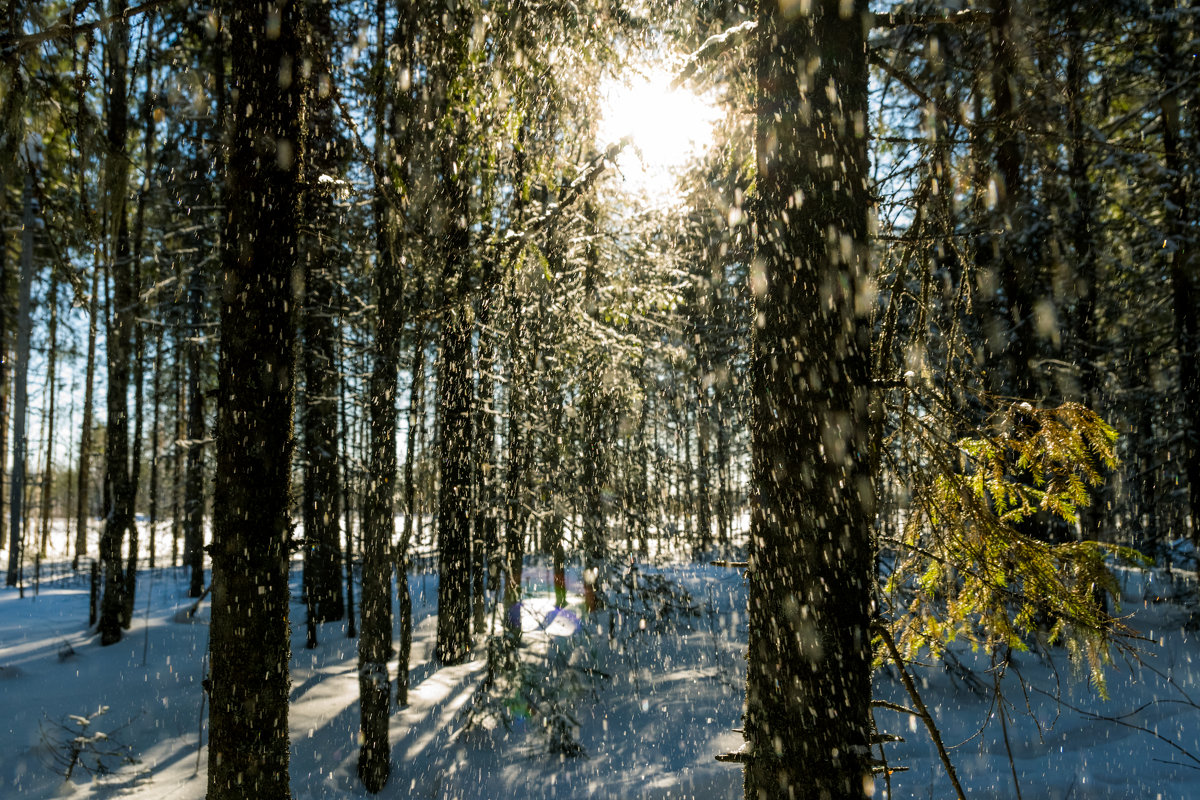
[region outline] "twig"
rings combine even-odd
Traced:
[[[936,725],[904,665],[904,661],[891,634],[884,625],[878,624],[877,629],[900,673],[901,679],[917,711],[928,731],[959,800],[965,800],[965,795]]]
[[[993,677],[995,697],[999,713],[1003,738],[1011,770],[1017,800],[1022,800],[1020,786],[1007,728],[1005,701],[1001,686],[1001,681],[1003,674],[1002,666],[993,670]],[[993,651],[992,655],[994,669],[995,668],[995,654]]]
[[[1173,740],[1150,728],[1128,722],[1120,718],[1102,715],[1079,708],[1068,703],[1060,697],[1055,697],[1046,691],[1031,685],[1031,689],[1055,700],[1061,705],[1091,720],[1109,722],[1147,733],[1171,746],[1197,765],[1200,770],[1200,758],[1189,751]],[[1139,711],[1154,703],[1148,703],[1138,709]]]
[[[123,13],[108,16],[86,23],[71,23],[61,21],[42,31],[18,36],[14,35],[0,37],[0,52],[6,55],[22,53],[42,43],[56,39],[72,38],[78,34],[106,27],[120,20],[127,22],[133,17],[171,3],[173,0],[150,0],[140,5],[127,9]]]

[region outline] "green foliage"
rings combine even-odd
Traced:
[[[1024,402],[1008,408],[988,434],[956,441],[952,453],[929,453],[930,475],[918,483],[900,541],[889,542],[900,554],[884,594],[891,601],[896,639],[909,658],[925,647],[937,656],[949,642],[964,638],[975,647],[1027,650],[1034,637],[1066,647],[1075,665],[1086,668],[1094,685],[1105,694],[1103,668],[1110,659],[1110,645],[1132,633],[1106,610],[1105,596],[1117,600],[1118,584],[1108,565],[1108,557],[1144,565],[1145,557],[1130,548],[1094,541],[1048,542],[1034,534],[1055,518],[1074,524],[1081,508],[1091,504],[1090,491],[1103,482],[1103,471],[1116,467],[1116,431],[1086,407],[1071,402],[1052,409],[1037,409]]]

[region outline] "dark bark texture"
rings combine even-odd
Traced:
[[[868,527],[873,495],[868,459],[869,326],[858,293],[867,265],[869,201],[866,145],[867,79],[865,31],[867,4],[822,0],[791,19],[783,17],[775,2],[760,5],[757,126],[758,193],[754,214],[757,242],[752,277],[756,308],[753,354],[752,463],[753,496],[750,551],[745,793],[747,800],[770,798],[865,798],[871,781],[867,757],[870,691],[870,610],[872,558]]]
[[[316,623],[341,620],[345,614],[341,575],[337,402],[338,379],[335,358],[334,317],[335,277],[334,248],[328,235],[337,228],[337,213],[330,195],[313,191],[308,194],[306,219],[311,231],[304,237],[305,277],[306,294],[303,333],[305,393],[302,419],[305,453],[303,524],[306,545],[305,582]],[[320,90],[325,71],[320,69],[309,83],[310,176],[340,174],[332,95]],[[313,62],[321,65],[320,54],[328,48],[332,38],[329,2],[311,2],[309,47],[314,51]]]
[[[107,390],[107,428],[105,450],[105,478],[112,500],[101,536],[99,550],[104,573],[104,588],[100,611],[99,630],[102,644],[107,645],[120,641],[125,584],[121,553],[125,535],[132,527],[135,488],[130,471],[128,393],[131,375],[131,355],[136,301],[126,208],[128,166],[126,152],[128,117],[126,94],[126,62],[128,47],[128,24],[121,20],[112,25],[108,48],[109,69],[107,142],[109,157],[106,172],[106,190],[112,238],[111,260],[112,300],[106,340],[108,381]],[[111,5],[114,17],[123,14],[127,3],[118,0]]]
[[[298,287],[297,227],[300,216],[303,113],[298,73],[301,61],[300,6],[253,2],[229,7],[232,102],[229,107],[232,123],[225,194],[227,216],[222,263],[221,329],[212,558],[211,695],[208,800],[283,800],[290,797],[288,718],[289,667],[288,580],[295,324]]]

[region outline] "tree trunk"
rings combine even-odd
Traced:
[[[471,499],[471,410],[473,391],[471,376],[472,311],[468,296],[470,249],[468,178],[461,169],[466,157],[464,109],[458,108],[449,113],[460,116],[454,123],[454,135],[440,145],[439,154],[444,173],[440,186],[446,206],[441,236],[443,260],[444,311],[440,320],[440,351],[437,374],[438,447],[441,479],[438,500],[439,583],[436,658],[445,665],[464,662],[470,650],[470,549],[472,516]],[[448,77],[443,76],[447,89],[454,84]],[[462,33],[454,32],[454,39],[459,40]]]
[[[1200,363],[1200,308],[1200,249],[1196,245],[1193,231],[1195,210],[1191,206],[1191,167],[1184,153],[1181,105],[1177,87],[1163,92],[1160,109],[1167,184],[1165,221],[1167,238],[1171,245],[1168,257],[1178,361],[1178,389],[1183,409],[1183,467],[1188,486],[1187,514],[1193,542],[1200,542]],[[1182,82],[1185,73],[1175,42],[1175,21],[1169,13],[1175,4],[1163,1],[1158,4],[1158,10],[1166,15],[1157,44],[1162,73],[1160,83],[1165,87],[1175,87]]]
[[[180,563],[180,542],[182,537],[185,502],[184,494],[186,448],[184,443],[187,435],[187,394],[184,376],[185,365],[186,335],[177,331],[173,374],[175,393],[175,426],[173,439],[172,472],[172,534],[171,567],[177,567]]]
[[[356,771],[368,792],[379,792],[387,782],[390,771],[390,747],[388,728],[391,694],[387,663],[392,651],[392,614],[391,597],[392,549],[395,532],[396,451],[398,375],[403,315],[404,287],[403,262],[398,256],[397,221],[377,174],[373,205],[376,240],[375,280],[377,315],[368,402],[370,437],[362,526],[363,570],[360,611],[361,629],[358,649],[361,747]],[[390,164],[393,150],[394,121],[392,103],[401,100],[390,91],[393,66],[389,60],[385,34],[387,5],[378,0],[375,7],[377,44],[374,128],[376,162]],[[393,41],[406,61],[412,34],[408,15],[402,12]]]
[[[128,24],[124,17],[127,0],[113,0],[110,13],[118,20],[111,26],[108,44],[108,113],[106,173],[106,196],[112,246],[109,252],[112,295],[106,337],[107,364],[105,478],[111,498],[100,540],[100,555],[104,576],[104,588],[98,625],[102,645],[111,645],[121,640],[125,584],[122,557],[124,539],[133,522],[133,489],[129,467],[129,436],[128,397],[131,351],[137,298],[134,285],[126,207],[129,169],[126,148],[128,121],[126,78],[128,42]]]
[[[443,664],[459,664],[467,657],[470,647],[470,551],[471,521],[470,488],[470,417],[472,390],[470,377],[471,327],[469,306],[460,299],[441,320],[440,353],[437,376],[438,412],[440,420],[439,451],[441,467],[441,480],[438,504],[439,568],[437,642],[437,658]],[[446,269],[466,271],[466,229],[454,230],[450,235],[461,246],[452,249]]]
[[[26,152],[21,272],[18,291],[18,331],[14,385],[13,436],[13,453],[10,502],[9,557],[6,585],[10,587],[17,586],[21,581],[23,550],[22,528],[27,444],[26,428],[28,369],[31,327],[30,298],[33,277],[34,219],[34,196],[33,155]]]
[[[292,465],[295,319],[299,278],[297,229],[302,205],[300,177],[303,154],[303,101],[298,80],[284,80],[301,61],[300,5],[255,2],[229,6],[231,76],[237,99],[229,108],[232,123],[223,202],[227,213],[222,253],[221,347],[217,417],[212,560],[211,693],[208,800],[286,800],[290,797],[288,714],[289,674],[288,572],[290,536],[290,470]]]
[[[128,558],[126,566],[122,628],[129,629],[133,619],[140,542],[136,514],[136,501],[140,480],[144,416],[145,326],[134,319],[134,353],[135,418],[129,472],[130,518]],[[147,176],[153,174],[155,125],[150,100],[153,87],[150,66],[155,60],[154,32],[151,24],[146,45],[146,83],[141,108],[143,128],[144,171]],[[145,238],[145,213],[149,190],[149,181],[143,181],[138,196],[133,237],[133,259],[130,272],[134,296],[140,298],[141,294]]]
[[[309,192],[305,227],[311,231],[302,238],[305,263],[305,311],[303,322],[305,401],[302,416],[304,443],[304,494],[303,523],[306,546],[305,581],[316,623],[341,620],[345,613],[342,589],[339,517],[338,434],[336,394],[338,383],[335,360],[334,327],[335,273],[329,254],[329,236],[337,224],[337,211],[329,194]],[[339,170],[332,93],[319,89],[324,81],[334,79],[320,68],[307,83],[310,114],[310,174],[337,176]],[[314,2],[310,4],[311,13],[309,46],[318,52],[326,51],[332,38],[329,2]]]
[[[754,494],[749,573],[745,797],[750,800],[769,798],[865,798],[869,793],[870,612],[873,562],[869,533],[873,495],[868,463],[869,322],[855,311],[867,266],[869,205],[866,135],[868,84],[865,35],[868,4],[819,0],[797,18],[787,20],[772,2],[760,4],[756,143],[759,196],[753,210],[757,232],[754,286],[758,322],[753,342],[752,479]]]
[[[528,324],[524,317],[523,300],[514,283],[509,290],[512,314],[509,342],[508,404],[507,409],[509,420],[507,442],[509,451],[506,477],[505,518],[505,587],[503,604],[507,629],[518,636],[521,630],[521,615],[519,604],[521,600],[525,549],[524,542],[528,521],[526,493],[532,445],[530,402],[532,369],[527,361],[537,350],[536,344],[525,340],[535,326]]]
[[[156,547],[159,504],[159,470],[160,428],[162,353],[163,343],[161,333],[155,343],[154,373],[151,392],[153,408],[150,453],[149,505],[148,511],[150,535],[149,546],[149,568],[154,569],[156,565]]]
[[[205,434],[205,396],[203,388],[203,320],[205,287],[201,264],[193,264],[188,288],[189,330],[186,347],[187,369],[187,439],[185,444],[186,460],[183,515],[184,560],[190,572],[189,597],[200,598],[204,589],[204,534],[203,529],[204,507],[204,459],[203,442]]]
[[[40,516],[39,558],[46,557],[48,544],[51,516],[51,502],[53,491],[53,463],[54,455],[57,367],[58,279],[56,274],[52,269],[47,295],[47,305],[49,309],[49,317],[47,335],[48,349],[46,373],[47,377],[46,425],[46,454],[45,467],[41,477]]]
[[[417,323],[410,385],[404,470],[404,520],[398,555],[401,565],[397,573],[397,592],[400,620],[400,641],[398,658],[397,703],[406,707],[409,685],[409,670],[412,640],[412,604],[408,580],[409,556],[414,530],[414,518],[416,514],[414,465],[418,427],[423,426],[425,414],[425,352],[426,344],[423,324]],[[422,307],[418,298],[417,307]]]
[[[603,582],[601,572],[606,553],[605,517],[602,492],[604,483],[607,478],[601,416],[599,360],[595,353],[585,355],[581,392],[581,418],[583,444],[581,480],[584,497],[582,546],[583,554],[583,589],[585,608],[589,613],[600,607]],[[599,264],[599,250],[595,240],[599,235],[596,210],[590,202],[583,212],[587,221],[589,240],[585,254],[583,289],[584,295],[584,313],[591,316],[596,313]]]
[[[493,506],[495,472],[496,468],[494,398],[495,389],[494,364],[495,349],[492,336],[488,330],[491,314],[491,295],[481,298],[477,329],[479,334],[476,364],[478,379],[474,417],[475,440],[477,445],[476,457],[473,461],[473,472],[475,517],[473,523],[472,562],[473,628],[477,634],[485,632],[487,577],[489,564],[497,552],[497,538],[495,510]]]

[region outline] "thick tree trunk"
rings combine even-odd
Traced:
[[[1160,108],[1167,186],[1165,221],[1167,237],[1172,246],[1168,256],[1178,360],[1178,389],[1183,409],[1183,466],[1188,486],[1187,512],[1193,541],[1200,542],[1200,362],[1200,251],[1193,232],[1195,213],[1191,189],[1193,165],[1189,164],[1184,151],[1181,105],[1177,88],[1163,92]],[[1175,88],[1183,81],[1184,70],[1175,40],[1175,21],[1164,21],[1156,47],[1162,66],[1161,85]],[[1157,4],[1168,20],[1175,4],[1163,1]]]
[[[756,143],[759,196],[754,209],[757,239],[756,275],[752,277],[758,321],[753,344],[752,481],[754,495],[750,557],[745,792],[747,800],[770,798],[866,798],[872,785],[868,763],[871,639],[872,553],[869,532],[873,495],[868,463],[869,321],[855,313],[868,259],[867,68],[865,35],[868,4],[818,0],[804,13],[787,20],[773,2],[760,4]]]
[[[440,235],[442,242],[444,307],[440,323],[440,350],[437,374],[438,447],[441,477],[438,498],[439,583],[436,657],[444,665],[464,662],[470,651],[470,604],[471,574],[470,551],[472,514],[471,471],[471,409],[473,396],[471,353],[473,321],[469,299],[470,237],[469,181],[463,171],[466,131],[465,110],[460,108],[449,112],[460,117],[454,122],[454,134],[438,148],[444,174],[440,186],[445,205]],[[454,50],[462,46],[461,31],[452,35]],[[442,77],[448,90],[453,84],[448,75]],[[463,14],[456,13],[459,23]]]
[[[999,285],[1005,298],[1000,304],[1004,319],[997,324],[1002,333],[1000,350],[1005,366],[994,374],[1004,376],[1005,384],[993,384],[998,393],[1030,398],[1045,393],[1043,384],[1034,378],[1035,372],[1031,362],[1035,333],[1032,321],[1035,301],[1031,291],[1038,283],[1031,271],[1027,256],[1028,245],[1024,241],[1026,218],[1023,160],[1016,109],[1017,54],[1014,30],[1012,0],[990,0],[993,66],[991,80],[993,108],[989,122],[995,136],[993,157],[996,169],[992,179],[997,194],[996,214],[991,227],[1005,232],[1003,236],[992,239],[991,246]]]
[[[102,645],[111,645],[121,640],[125,585],[122,557],[124,540],[133,523],[133,488],[129,466],[129,436],[128,393],[131,376],[131,353],[136,301],[127,214],[128,170],[126,143],[128,124],[126,65],[128,46],[128,24],[123,18],[127,5],[126,0],[113,0],[110,11],[117,20],[111,28],[108,43],[108,112],[106,175],[108,219],[111,228],[110,271],[112,282],[112,298],[106,335],[107,365],[105,479],[111,498],[100,540],[100,555],[104,576],[104,589],[98,626]]]
[[[288,711],[290,646],[288,615],[295,322],[299,276],[297,227],[302,207],[300,179],[303,154],[303,99],[293,71],[301,62],[300,5],[252,2],[229,7],[231,74],[236,100],[231,104],[232,132],[229,146],[224,203],[227,213],[222,255],[221,348],[218,384],[212,561],[211,694],[208,800],[286,800],[290,797]]]

